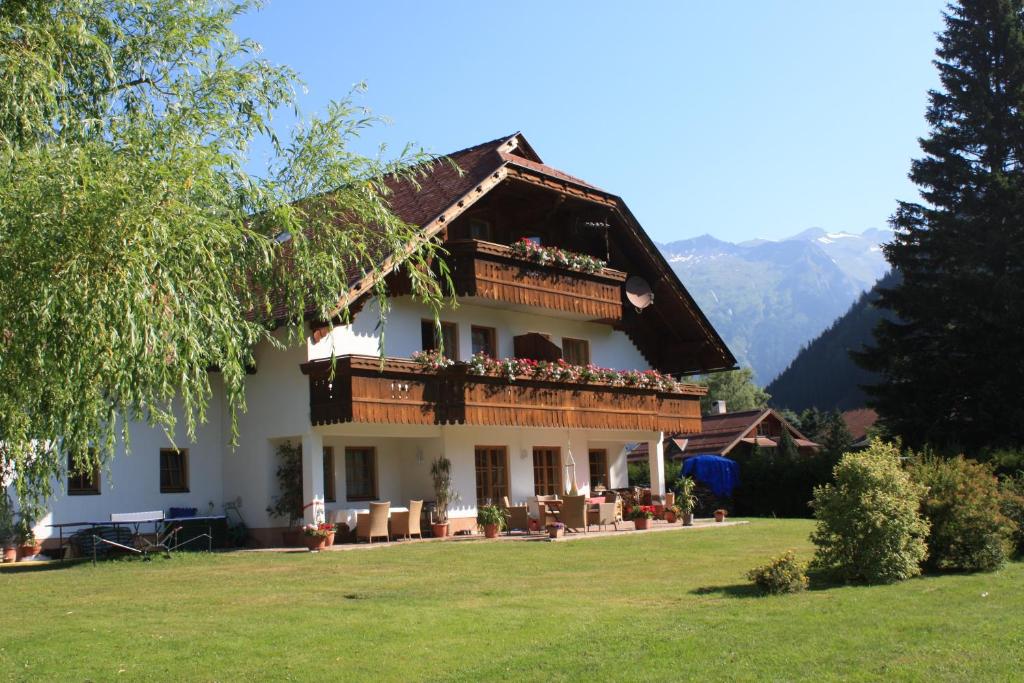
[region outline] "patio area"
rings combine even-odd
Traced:
[[[544,543],[560,543],[612,537],[633,536],[650,533],[679,532],[694,531],[730,527],[750,524],[748,520],[728,520],[718,523],[712,518],[695,518],[692,525],[685,526],[678,522],[670,523],[660,520],[653,520],[647,529],[637,530],[630,519],[619,523],[619,529],[609,528],[602,530],[595,529],[588,532],[569,532],[558,538],[550,538],[548,534],[539,532],[528,533],[520,531],[502,532],[497,538],[489,539],[482,533],[462,534],[438,538],[432,537],[393,540],[389,542],[380,541],[372,543],[338,543],[323,548],[320,552],[341,552],[367,550],[378,548],[398,547],[424,543],[452,543],[456,544],[471,543],[525,542]],[[242,553],[306,553],[310,551],[303,547],[269,547],[265,548],[243,549],[236,552]]]

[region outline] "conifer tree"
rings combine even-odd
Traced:
[[[883,291],[880,303],[898,318],[881,322],[875,332],[876,345],[856,357],[863,366],[881,373],[881,382],[867,389],[887,427],[911,446],[930,444],[942,449],[1024,444],[1024,403],[1016,399],[1024,383],[1024,172],[1024,13],[1022,0],[962,0],[949,6],[937,52],[941,89],[929,92],[929,135],[921,141],[923,156],[913,162],[910,177],[920,188],[921,203],[901,202],[891,222],[898,234],[886,248],[887,259],[903,276],[902,285]]]

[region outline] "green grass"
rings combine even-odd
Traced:
[[[578,680],[818,680],[831,678],[933,680],[1007,680],[1019,675],[1024,651],[1024,564],[1014,563],[993,574],[934,576],[885,587],[831,586],[792,596],[758,597],[744,580],[747,569],[790,547],[808,559],[810,521],[754,520],[750,525],[671,533],[654,533],[567,543],[426,543],[371,551],[310,554],[259,554],[179,555],[170,560],[109,562],[94,568],[87,563],[48,571],[0,571],[0,676],[16,680],[263,680],[270,679],[421,680]]]

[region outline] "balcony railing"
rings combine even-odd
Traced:
[[[412,361],[391,359],[363,356],[337,357],[332,379],[330,360],[313,361],[302,365],[302,371],[309,376],[311,421],[315,426],[349,422],[399,424],[455,424],[532,427],[616,429],[693,433],[701,431],[699,398],[707,391],[701,387],[687,384],[680,393],[598,383],[556,382],[473,375],[464,364],[433,370]]]
[[[574,313],[595,320],[618,322],[622,320],[622,285],[626,278],[625,272],[608,268],[589,273],[553,265],[543,265],[516,257],[509,246],[477,240],[455,240],[445,244],[451,253],[449,260],[457,294],[520,305]]]

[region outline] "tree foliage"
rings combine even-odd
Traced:
[[[770,396],[754,380],[753,371],[749,368],[741,368],[736,370],[714,373],[696,378],[695,382],[708,388],[708,394],[701,399],[702,412],[706,414],[710,412],[712,402],[720,400],[726,401],[728,411],[735,412],[763,408],[767,407]]]
[[[251,0],[5,0],[0,7],[0,379],[0,466],[25,506],[45,499],[68,454],[78,472],[106,462],[133,419],[164,427],[173,438],[191,434],[220,383],[232,415],[245,406],[243,381],[257,343],[280,343],[271,334],[272,322],[290,324],[296,341],[306,314],[327,321],[346,318],[343,295],[354,274],[372,273],[419,234],[392,214],[387,201],[389,176],[414,182],[430,159],[408,147],[389,161],[354,154],[348,143],[378,120],[346,99],[330,104],[323,116],[304,119],[287,139],[276,136],[270,124],[274,111],[297,110],[297,74],[259,58],[259,46],[232,33],[232,19],[253,8]],[[404,262],[415,295],[436,306],[442,287],[425,266],[436,246],[429,242]],[[260,166],[248,157],[254,144],[266,144],[268,160]],[[176,433],[175,408],[186,429]]]
[[[866,368],[881,373],[881,382],[870,388],[873,403],[891,431],[912,447],[927,443],[946,450],[1024,443],[1024,403],[1006,398],[1019,395],[1024,379],[1024,366],[1017,351],[1024,347],[1024,166],[1024,3],[1020,0],[962,0],[949,5],[937,52],[941,89],[929,92],[929,135],[920,141],[923,156],[913,162],[910,177],[920,188],[922,202],[901,202],[891,222],[898,234],[884,250],[889,261],[903,276],[902,284],[881,292],[880,304],[896,315],[875,328],[876,347],[857,357]]]
[[[925,492],[921,501],[921,512],[931,525],[927,541],[929,553],[927,565],[930,570],[949,569],[973,571],[997,570],[1004,563],[1010,550],[1010,540],[1016,530],[1016,524],[1002,513],[1000,506],[1000,486],[991,466],[966,459],[962,456],[946,459],[931,455],[918,458],[910,470],[912,478],[924,487]]]
[[[813,504],[817,525],[811,537],[817,548],[812,565],[833,571],[846,580],[873,583],[893,582],[918,575],[927,554],[926,539],[930,525],[917,511],[925,488],[914,482],[900,464],[900,452],[897,446],[875,440],[866,451],[845,454],[834,469],[834,483],[815,488]]]

